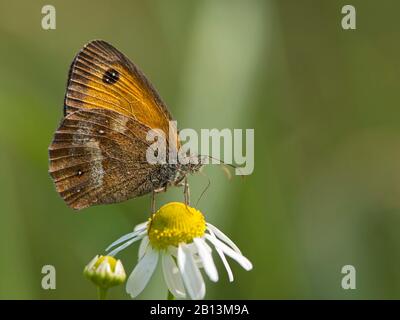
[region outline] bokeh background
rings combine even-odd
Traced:
[[[47,148],[60,121],[68,68],[76,52],[89,40],[100,38],[112,43],[140,66],[159,91],[181,128],[255,128],[255,172],[250,176],[228,180],[219,166],[209,166],[204,170],[212,184],[198,205],[209,221],[218,226],[234,240],[254,265],[252,272],[246,272],[232,261],[236,281],[230,284],[220,262],[220,281],[215,284],[207,281],[207,298],[270,299],[287,298],[296,299],[315,298],[319,299],[400,298],[400,89],[399,1],[351,0],[357,11],[357,31],[344,31],[341,27],[341,8],[350,1],[318,0],[234,1],[155,1],[22,1],[0,0],[0,299],[96,299],[95,287],[82,276],[83,267],[94,255],[103,253],[108,244],[147,218],[149,214],[149,196],[116,205],[94,207],[78,213],[68,208],[57,194],[48,173]],[[140,298],[149,299],[167,297],[159,269]],[[47,264],[55,265],[57,272],[57,289],[46,291],[41,288],[41,267]],[[357,290],[341,289],[341,267],[350,264],[357,269]],[[43,30],[41,9],[47,3],[56,7],[56,30]],[[196,200],[209,181],[205,176],[198,175],[190,178],[193,199]],[[137,246],[133,246],[119,254],[128,273],[136,263]],[[176,189],[157,197],[157,205],[182,198],[181,190]],[[111,299],[129,299],[121,285],[109,291]]]

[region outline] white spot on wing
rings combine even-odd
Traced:
[[[99,146],[99,142],[97,141],[92,141],[94,140],[90,141],[86,144],[89,147],[93,148],[93,152],[91,155],[91,161],[92,159],[90,174],[92,183],[97,187],[102,185],[105,172],[102,163],[103,158],[101,150]]]
[[[124,116],[122,117],[121,115],[121,117],[115,120],[111,121],[111,126],[112,130],[122,133],[124,133],[126,130],[126,125],[128,121],[128,118]]]
[[[76,145],[80,145],[85,144],[91,140],[91,138],[89,135],[89,130],[91,129],[85,128],[79,128],[73,136],[73,144]]]

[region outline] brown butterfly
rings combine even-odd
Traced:
[[[94,205],[115,203],[154,192],[162,190],[171,185],[177,185],[184,181],[186,186],[186,175],[198,170],[201,165],[191,164],[152,164],[146,161],[146,151],[151,144],[146,139],[147,132],[152,129],[161,129],[168,139],[169,122],[172,116],[154,88],[144,75],[126,56],[105,41],[95,40],[85,45],[75,57],[70,68],[64,103],[64,116],[49,148],[49,172],[55,183],[56,189],[68,206],[74,209],[81,209]],[[179,149],[179,139],[176,143]],[[177,129],[173,134],[177,136]]]

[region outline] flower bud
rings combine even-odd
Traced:
[[[89,263],[84,269],[84,275],[90,280],[94,283],[100,288],[105,289],[121,284],[125,281],[126,277],[126,273],[120,260],[116,260],[114,257],[108,256],[101,256],[96,255]]]

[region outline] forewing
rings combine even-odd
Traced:
[[[168,122],[172,118],[166,106],[162,101],[158,94],[142,72],[123,54],[115,48],[106,42],[101,40],[96,40],[85,45],[75,58],[70,68],[68,84],[64,103],[65,105],[65,115],[69,114],[79,109],[105,109],[112,110],[133,118],[144,125],[154,129],[156,128],[161,129],[166,133],[168,139]]]

